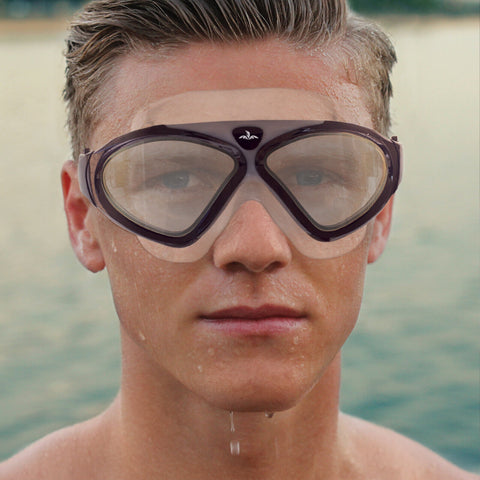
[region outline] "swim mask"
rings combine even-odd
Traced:
[[[368,222],[378,214],[398,187],[401,175],[401,149],[395,138],[389,140],[372,129],[331,118],[340,116],[337,107],[322,108],[322,113],[328,118],[315,120],[301,119],[289,120],[242,118],[248,108],[237,106],[228,111],[230,117],[241,117],[236,119],[169,124],[157,123],[159,118],[171,117],[167,112],[175,106],[175,100],[169,99],[134,119],[133,125],[145,125],[115,139],[97,151],[81,154],[79,161],[79,179],[82,193],[111,220],[136,236],[143,247],[155,257],[176,262],[194,262],[206,254],[240,206],[249,201],[260,203],[298,251],[309,257],[323,259],[343,255],[354,249],[364,239]],[[219,92],[199,92],[201,98],[211,99],[222,104],[240,92],[239,103],[245,91],[223,91]],[[219,109],[207,100],[200,119],[214,117]],[[299,91],[285,90],[291,95],[304,95]],[[265,98],[274,91],[276,98],[279,89],[269,89]],[[184,104],[184,96],[178,104]]]

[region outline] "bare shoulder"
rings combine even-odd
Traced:
[[[371,479],[432,480],[480,480],[480,476],[462,470],[427,448],[416,442],[391,430],[342,413],[340,423],[351,452],[358,469],[364,474],[359,476]]]
[[[96,419],[84,423],[68,427],[57,431],[39,440],[4,462],[0,463],[0,480],[50,480],[54,478],[58,480],[66,479],[71,480],[79,478],[96,478],[94,470],[98,470],[98,456],[89,445],[94,445],[89,441],[85,441],[87,437],[91,440],[92,427]]]

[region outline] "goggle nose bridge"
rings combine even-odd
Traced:
[[[267,138],[264,137],[253,149],[245,149],[240,144],[236,146],[240,151],[244,158],[246,163],[246,169],[243,177],[231,193],[228,200],[222,209],[223,210],[227,208],[228,204],[233,204],[234,211],[238,210],[243,204],[249,201],[256,201],[261,204],[272,218],[275,221],[271,211],[271,202],[273,196],[280,207],[291,215],[292,214],[271,186],[260,174],[257,167],[264,158],[259,158],[260,150],[271,140],[278,136],[278,131],[269,133]],[[241,127],[250,132],[249,127]],[[233,131],[236,129],[232,129],[232,136],[234,136]]]
[[[255,201],[259,203],[269,212],[269,204],[270,206],[272,195],[280,204],[285,210],[285,207],[278,198],[275,193],[265,181],[258,174],[256,171],[249,174],[248,172],[232,193],[228,202],[227,203],[233,202],[234,211],[238,210],[240,206],[249,201]]]

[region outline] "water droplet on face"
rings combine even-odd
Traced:
[[[233,413],[235,412],[231,411],[230,412],[230,430],[231,432],[235,432],[235,428],[233,418]]]
[[[270,419],[274,416],[274,412],[265,412],[265,417],[269,418]]]
[[[231,455],[237,456],[240,455],[240,445],[239,441],[235,441],[233,439],[230,443],[230,449]]]
[[[145,335],[141,332],[138,332],[139,339],[140,339],[143,343],[146,339]]]
[[[114,241],[112,239],[112,249],[114,253],[117,253],[117,248]]]
[[[203,372],[203,369],[202,365],[198,365],[197,368],[198,372],[201,373]]]

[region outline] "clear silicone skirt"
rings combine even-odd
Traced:
[[[204,256],[241,206],[248,202],[259,203],[301,254],[318,259],[337,257],[354,249],[365,237],[368,222],[383,208],[398,186],[401,176],[401,149],[395,138],[389,139],[364,126],[344,121],[353,117],[338,101],[308,92],[272,89],[249,91],[192,92],[167,99],[144,110],[135,117],[130,132],[113,140],[99,150],[80,155],[79,175],[82,192],[112,221],[136,235],[142,246],[155,257],[176,262],[193,262]],[[285,119],[292,107],[276,114],[272,106],[289,97],[299,108],[317,102],[317,119]],[[238,117],[234,119],[165,125],[164,118],[182,119],[189,116],[186,111],[194,105],[207,114],[199,116],[204,119]],[[258,120],[259,110],[276,119]],[[252,106],[252,97],[258,101]]]

